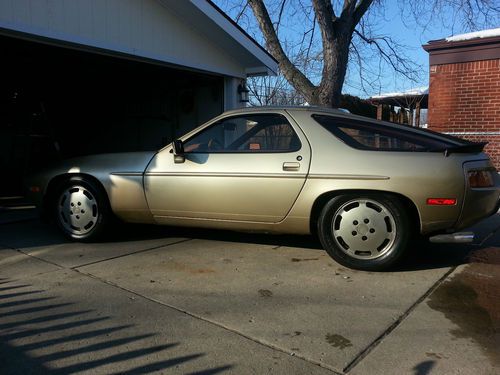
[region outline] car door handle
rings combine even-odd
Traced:
[[[286,171],[298,171],[300,168],[300,163],[296,162],[284,162],[283,165],[283,170]]]

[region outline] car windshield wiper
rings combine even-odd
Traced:
[[[431,150],[433,152],[444,152],[445,156],[447,156],[453,153],[477,153],[482,152],[484,148],[489,142],[476,142],[474,143],[459,145],[452,145],[445,147],[436,148]]]

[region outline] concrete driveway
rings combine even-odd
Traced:
[[[500,214],[478,226],[479,240],[472,246],[415,246],[413,258],[394,272],[376,273],[348,270],[331,260],[312,237],[274,236],[143,226],[124,226],[106,242],[97,244],[68,243],[52,227],[34,220],[0,224],[0,374],[52,373],[94,373],[289,374],[491,374],[500,372],[500,248]]]

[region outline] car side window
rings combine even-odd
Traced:
[[[248,153],[291,152],[297,151],[302,147],[299,139],[292,127],[284,116],[277,114],[264,114],[262,115],[247,115],[230,117],[222,120],[205,129],[188,140],[184,144],[184,149],[186,153]]]
[[[317,122],[327,130],[348,145],[354,148],[362,150],[383,151],[429,151],[435,149],[442,149],[447,147],[447,142],[433,138],[423,132],[414,130],[406,129],[402,126],[394,127],[376,123],[344,119],[326,115],[311,115]]]

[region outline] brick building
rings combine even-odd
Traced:
[[[430,79],[428,111],[428,127],[433,130],[450,134],[469,140],[489,142],[486,149],[496,167],[500,171],[500,28],[491,30],[460,35],[430,42],[422,47],[430,54]]]

